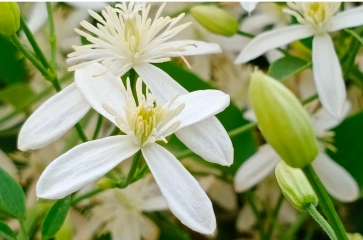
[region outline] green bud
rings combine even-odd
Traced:
[[[20,27],[20,10],[18,4],[15,2],[0,2],[0,34],[2,34],[6,36],[10,36],[16,34]]]
[[[357,233],[352,234],[348,233],[347,232],[348,239],[351,240],[363,240],[363,236],[361,234]]]
[[[116,187],[117,183],[115,180],[108,178],[101,178],[97,183],[99,187],[99,188],[103,189],[107,189]]]
[[[201,25],[211,32],[217,34],[225,36],[231,36],[235,34],[238,30],[238,23],[236,19],[227,12],[219,8],[212,6],[208,6],[200,5],[191,8],[190,13]]]
[[[275,174],[279,185],[284,195],[297,210],[302,212],[305,211],[305,207],[312,203],[315,207],[318,203],[318,198],[303,172],[300,169],[296,168],[289,167],[284,161],[280,161],[277,165],[275,169]]]
[[[263,135],[267,141],[287,164],[292,167],[301,168],[311,163],[316,157],[318,153],[318,147],[310,117],[296,97],[280,82],[266,75],[260,71],[256,71],[252,74],[249,92],[250,100],[258,121],[258,125]]]

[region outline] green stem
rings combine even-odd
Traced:
[[[246,199],[250,206],[255,217],[257,224],[258,227],[260,232],[260,238],[261,240],[265,239],[264,225],[261,217],[255,204],[255,197],[254,193],[250,190],[249,190],[245,192]]]
[[[301,103],[304,105],[318,98],[318,95],[316,94],[302,101]]]
[[[338,240],[348,240],[344,227],[339,217],[329,196],[319,178],[311,165],[308,165],[302,169],[304,173],[309,181],[318,197],[320,205],[324,212],[328,220],[335,232],[336,236]]]
[[[289,240],[294,239],[294,237],[299,230],[302,226],[308,217],[308,214],[304,213],[301,213],[296,221],[294,222],[283,236],[281,239],[284,240]]]
[[[57,41],[55,33],[54,21],[52,7],[50,2],[46,2],[47,9],[48,15],[48,20],[50,31],[49,41],[51,46],[51,64],[53,71],[57,71],[57,58],[56,60],[57,50],[56,45]]]
[[[54,77],[54,75],[51,70],[49,70],[45,69],[38,59],[36,59],[34,55],[27,49],[25,48],[16,35],[13,35],[9,37],[11,38],[11,39],[15,45],[32,63],[42,74],[47,80],[52,80]]]
[[[136,153],[133,159],[131,167],[127,176],[125,180],[116,187],[120,188],[124,188],[128,186],[132,181],[136,172],[137,169],[142,156],[141,151],[138,151],[138,153]]]
[[[18,219],[20,224],[21,230],[21,231],[19,235],[19,240],[28,240],[29,238],[24,222],[24,220],[22,219]]]
[[[75,126],[76,129],[80,138],[82,141],[83,142],[87,142],[88,140],[83,130],[81,125],[79,124],[81,123],[77,123]]]
[[[310,203],[309,205],[308,205],[304,208],[310,215],[322,228],[327,234],[331,240],[337,240],[336,236],[333,230],[326,220],[323,217],[317,210],[314,205]]]
[[[98,119],[95,131],[94,132],[92,139],[95,140],[97,137],[100,131],[102,125],[103,119],[103,117],[100,113],[98,116]]]
[[[284,198],[284,196],[281,192],[280,194],[277,203],[271,217],[271,222],[267,231],[266,235],[266,239],[271,239],[271,238],[276,222],[279,211],[281,208],[282,203]]]
[[[71,205],[73,206],[79,202],[90,197],[97,195],[97,194],[102,192],[105,189],[97,188],[80,196],[76,197],[73,200],[72,198]]]
[[[249,123],[237,128],[230,131],[228,133],[229,136],[232,137],[239,135],[247,131],[254,129],[256,126],[257,128],[257,123],[255,122],[251,122]]]
[[[21,27],[23,30],[36,55],[39,59],[44,67],[44,68],[49,69],[51,68],[44,54],[40,48],[34,36],[26,23],[25,19],[21,15],[20,21]]]

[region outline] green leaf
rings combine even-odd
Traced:
[[[290,78],[296,74],[302,71],[311,67],[312,63],[304,60],[300,58],[292,56],[286,56],[277,60],[271,64],[268,71],[268,75],[280,81],[284,81]]]
[[[0,237],[4,238],[6,240],[17,240],[16,236],[15,234],[9,226],[4,223],[5,222],[0,221]]]
[[[360,186],[361,190],[363,190],[363,173],[362,175],[363,163],[362,159],[363,153],[363,137],[362,139],[363,133],[362,123],[363,121],[363,112],[348,118],[341,124],[333,130],[336,133],[335,137],[334,146],[339,150],[335,153],[329,151],[328,153],[331,157],[333,159],[348,171],[353,176]]]
[[[348,29],[344,29],[344,31],[348,33],[354,37],[362,44],[363,44],[363,39],[354,31]]]
[[[234,148],[234,163],[229,167],[224,167],[217,164],[208,163],[204,160],[203,163],[233,174],[237,171],[240,165],[257,150],[257,147],[251,131],[248,131],[232,138],[231,138]],[[212,87],[206,82],[193,73],[172,62],[167,62],[160,64],[155,64],[160,68],[166,72],[176,81],[189,91],[192,91],[204,89],[211,89]],[[242,113],[232,102],[223,112],[217,115],[217,117],[221,122],[227,131],[230,131],[248,123],[248,121],[243,118]],[[174,135],[169,142],[168,147],[171,145],[178,146],[178,148],[174,148],[174,150],[185,150],[186,148]],[[201,160],[195,154],[193,158]]]
[[[24,104],[31,100],[36,95],[34,92],[27,83],[20,83],[12,85],[11,85],[4,89],[0,91],[0,101],[7,103],[12,105],[17,109],[21,108]]]
[[[24,193],[22,188],[19,183],[12,178],[6,171],[0,168],[0,208],[7,212],[17,219],[23,219],[26,210],[25,199]]]
[[[47,215],[44,221],[44,223],[42,229],[42,238],[43,240],[52,238],[60,229],[62,226],[66,218],[71,202],[71,197],[70,195],[66,197],[57,201],[50,210]]]
[[[27,80],[28,76],[28,69],[26,65],[26,60],[22,53],[11,43],[10,39],[0,34],[0,82],[6,85],[23,82]]]

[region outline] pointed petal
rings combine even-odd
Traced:
[[[37,196],[46,199],[60,199],[78,190],[101,177],[121,162],[135,154],[140,148],[134,144],[131,138],[126,135],[121,136],[114,136],[81,144],[75,147],[66,153],[54,160],[45,170],[39,179],[37,186]]]
[[[168,52],[167,56],[173,57],[180,56],[202,55],[207,54],[212,54],[221,53],[222,51],[219,45],[215,43],[209,43],[200,41],[190,40],[180,40],[176,41],[173,41],[165,43],[160,45],[159,48],[168,48],[178,46],[183,46],[187,45],[184,47],[184,51]]]
[[[340,118],[346,98],[346,91],[341,69],[339,61],[336,53],[334,48],[332,40],[328,34],[324,34],[322,35],[314,36],[313,41],[313,49],[312,53],[313,65],[313,73],[317,90],[319,97],[319,99],[325,109],[336,118]]]
[[[37,149],[45,146],[57,140],[73,127],[76,123],[80,121],[89,110],[90,106],[79,91],[74,83],[65,88],[42,104],[27,120],[21,128],[18,139],[18,148],[23,151]]]
[[[304,25],[297,24],[286,27],[273,30],[267,31],[257,36],[250,41],[239,54],[235,61],[236,64],[245,63],[256,58],[261,55],[268,51],[287,44],[297,40],[309,37],[314,34]]]
[[[276,165],[280,160],[280,158],[270,145],[266,144],[261,146],[257,152],[243,163],[236,173],[234,181],[235,189],[238,192],[242,192],[247,190],[255,185],[265,178],[269,174],[273,171]]]
[[[75,71],[75,81],[79,90],[83,95],[84,97],[92,107],[94,109],[115,124],[115,117],[105,110],[102,104],[106,103],[114,109],[122,117],[124,117],[125,113],[124,107],[126,103],[126,100],[119,86],[121,83],[121,79],[109,72],[97,77],[93,76],[105,70],[104,66],[98,63],[94,63],[83,68]]]
[[[247,11],[249,13],[251,13],[256,7],[258,3],[257,1],[255,2],[240,2],[241,5],[243,9]]]
[[[221,123],[214,117],[212,117],[189,126],[178,131],[175,134],[187,147],[207,161],[224,165],[231,165],[233,161],[233,148],[232,143],[226,131]],[[160,104],[164,104],[167,102],[177,94],[184,94],[189,92],[175,81],[166,73],[160,69],[150,64],[147,63],[134,66],[134,68],[139,75],[144,81],[156,98],[156,101]]]
[[[143,154],[143,155],[155,179],[173,214],[184,224],[193,230],[205,234],[212,234],[216,229],[216,221],[211,201],[195,179],[172,154],[158,144],[151,144],[141,149]]]
[[[337,126],[343,121],[350,111],[351,107],[350,101],[346,100],[343,109],[340,119],[336,119],[323,108],[321,108],[311,116],[314,128],[317,130],[326,130],[331,129]]]
[[[193,124],[201,121],[205,119],[213,116],[221,112],[229,105],[230,101],[230,97],[226,94],[221,91],[217,90],[200,90],[185,94],[181,95],[177,97],[170,107],[171,109],[176,108],[182,104],[186,104],[185,105],[184,109],[165,126],[165,130],[169,126],[178,121],[182,122],[181,123],[178,129],[180,129]]]
[[[142,206],[142,210],[146,212],[158,211],[165,210],[169,209],[168,205],[165,199],[162,195],[157,195],[159,196],[154,196],[147,199],[143,201]]]
[[[363,6],[359,6],[339,13],[334,16],[332,20],[332,25],[329,31],[337,31],[346,28],[358,27],[357,26],[363,25]]]
[[[358,185],[352,176],[342,167],[330,158],[327,154],[323,153],[319,153],[318,157],[314,160],[312,164],[315,170],[320,178],[326,189],[330,194],[332,196],[338,200],[345,202],[350,202],[356,200],[359,196],[359,189]]]

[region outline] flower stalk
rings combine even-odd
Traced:
[[[335,233],[338,240],[348,240],[344,227],[339,217],[329,196],[312,166],[310,164],[302,168],[302,170],[309,181],[314,190],[318,197],[321,206],[329,222],[334,230]]]

